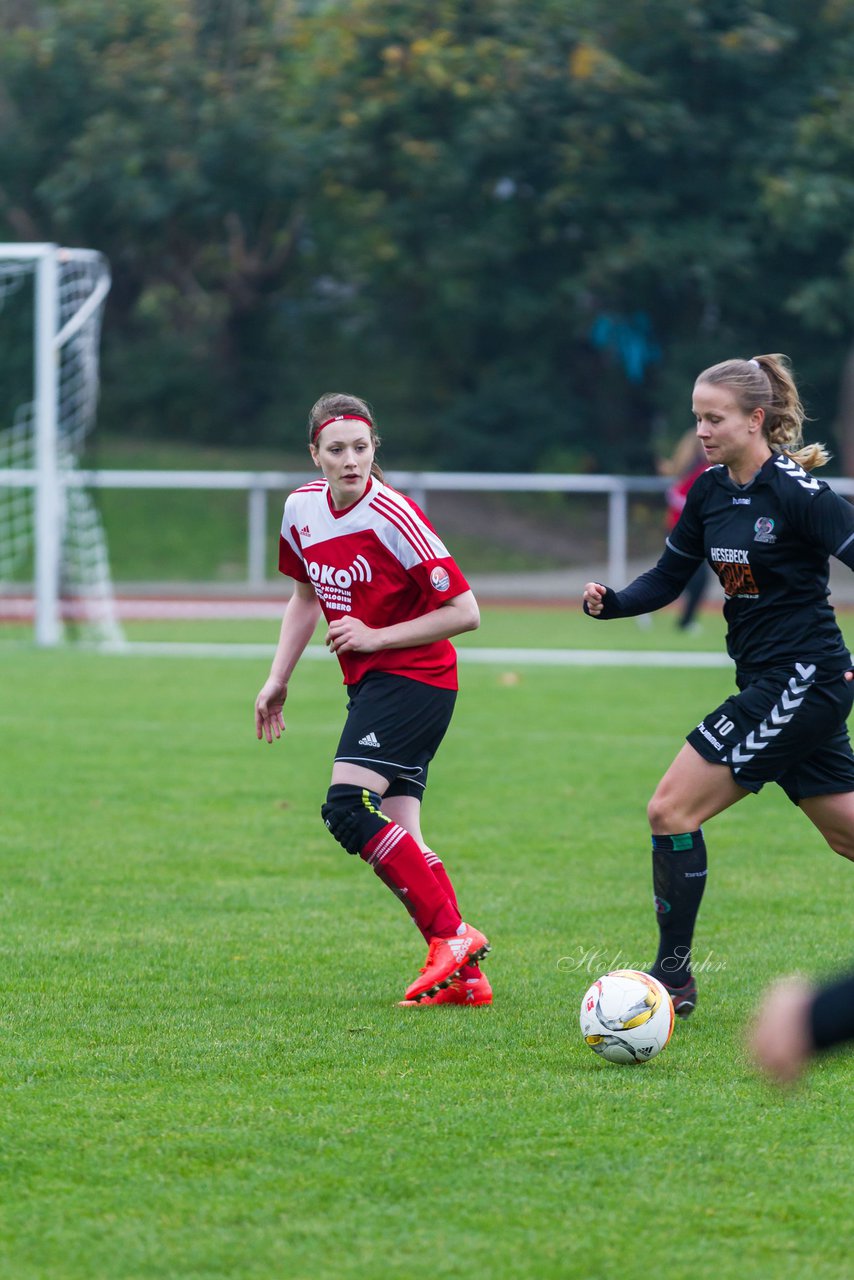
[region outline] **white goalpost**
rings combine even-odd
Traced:
[[[74,478],[86,436],[94,424],[99,390],[99,352],[102,317],[111,280],[107,259],[94,250],[63,248],[53,244],[0,244],[0,314],[5,330],[0,368],[6,358],[14,365],[14,349],[27,354],[0,382],[5,395],[0,422],[0,589],[9,592],[30,576],[33,584],[36,644],[53,647],[63,639],[67,622],[77,624],[86,640],[121,644],[102,522],[88,493]]]

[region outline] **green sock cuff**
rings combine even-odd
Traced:
[[[653,851],[668,852],[683,852],[695,848],[702,839],[702,832],[699,830],[695,832],[681,833],[670,835],[652,835],[652,845]]]

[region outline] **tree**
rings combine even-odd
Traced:
[[[250,436],[265,395],[263,378],[246,378],[246,367],[263,362],[264,317],[271,298],[298,267],[295,252],[302,226],[304,173],[311,161],[300,144],[282,87],[289,75],[288,32],[270,42],[273,4],[217,7],[172,0],[137,0],[115,7],[87,0],[47,8],[42,23],[18,31],[4,54],[10,104],[4,135],[14,159],[0,197],[0,209],[12,230],[29,238],[80,241],[100,247],[112,261],[115,285],[105,346],[105,383],[114,400],[105,410],[147,425],[159,417],[174,431],[204,437],[212,432]]]
[[[816,380],[839,388],[838,412],[833,430],[846,474],[854,474],[854,237],[854,94],[849,77],[854,53],[854,15],[848,6],[830,6],[828,17],[834,20],[827,75],[817,84],[807,110],[797,122],[789,162],[765,176],[763,205],[773,230],[779,256],[783,259],[788,286],[783,306],[802,330],[815,338],[811,364]]]
[[[781,267],[782,246],[769,236],[763,183],[788,159],[799,116],[827,73],[839,27],[831,12],[806,22],[797,3],[776,5],[773,20],[759,4],[721,2],[687,6],[674,0],[638,0],[630,6],[583,4],[431,4],[373,0],[322,17],[315,35],[335,73],[318,108],[329,146],[326,217],[336,239],[324,245],[339,280],[349,285],[349,306],[368,328],[382,316],[393,331],[396,350],[425,372],[418,394],[445,428],[441,454],[458,465],[526,466],[532,463],[530,436],[519,424],[538,420],[548,424],[538,457],[599,466],[649,466],[656,428],[675,434],[688,415],[690,386],[698,369],[722,356],[790,343],[798,335],[785,306],[791,281]]]
[[[104,412],[124,429],[190,434],[202,439],[274,439],[323,389],[359,389],[395,424],[397,458],[451,466],[648,469],[660,437],[676,437],[688,420],[690,388],[699,369],[729,355],[786,349],[822,418],[834,400],[850,323],[851,13],[834,0],[809,14],[794,0],[647,0],[616,6],[603,0],[292,0],[122,0],[75,0],[31,7],[19,0],[18,21],[0,47],[0,145],[9,161],[0,180],[0,217],[13,237],[73,239],[103,248],[113,263],[115,282],[106,334]]]

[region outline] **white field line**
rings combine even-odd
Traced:
[[[461,663],[505,665],[715,668],[732,666],[729,656],[721,652],[661,651],[461,647],[457,653]],[[235,618],[280,619],[284,602],[268,600],[229,600],[153,599],[135,600],[124,598],[116,601],[117,613],[122,619],[213,620]],[[119,644],[96,646],[99,652],[146,657],[272,658],[275,645],[262,643],[129,641]],[[29,620],[32,616],[33,603],[31,597],[9,597],[0,600],[0,612],[6,619]],[[335,661],[322,645],[310,645],[303,656],[310,659]],[[69,614],[86,613],[81,610],[68,610]]]

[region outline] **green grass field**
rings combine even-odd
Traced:
[[[640,622],[632,619],[603,624],[584,617],[579,604],[547,606],[543,605],[486,603],[481,606],[481,628],[454,641],[459,650],[484,647],[606,650],[696,652],[724,652],[724,624],[719,610],[711,608],[703,614],[699,632],[687,635],[676,629],[677,608],[665,609]],[[129,641],[159,641],[246,644],[268,644],[272,651],[278,635],[278,621],[235,617],[199,621],[156,618],[147,621],[131,620],[123,625]],[[17,641],[29,645],[33,634],[32,623],[0,622],[0,641]],[[850,632],[854,632],[854,615],[841,611],[839,616]],[[322,642],[323,623],[319,624],[316,643]]]
[[[341,853],[318,819],[344,703],[332,663],[304,662],[293,682],[286,739],[270,747],[255,740],[251,704],[267,669],[264,660],[109,657],[82,651],[39,652],[20,642],[0,647],[3,790],[0,896],[0,1275],[15,1280],[452,1278],[756,1278],[847,1277],[851,1272],[854,1121],[850,1104],[851,1055],[828,1056],[793,1094],[776,1093],[753,1074],[743,1034],[759,989],[781,971],[826,975],[851,961],[852,872],[774,788],[709,823],[710,876],[697,939],[701,1005],[657,1060],[635,1069],[604,1064],[580,1041],[577,1008],[590,980],[609,967],[650,964],[655,950],[645,800],[688,728],[732,687],[729,671],[590,667],[480,666],[461,660],[462,692],[453,728],[431,772],[424,827],[453,874],[466,914],[490,934],[493,1008],[400,1010],[394,1004],[423,961],[423,946],[404,911],[362,863]],[[487,611],[482,631],[459,646],[569,643],[577,621],[561,611]],[[649,643],[635,624],[596,627],[581,620],[581,645],[595,629],[612,648]],[[275,623],[242,623],[228,637],[274,641]],[[191,624],[171,624],[173,639],[189,636]],[[720,647],[710,630],[698,647]]]

